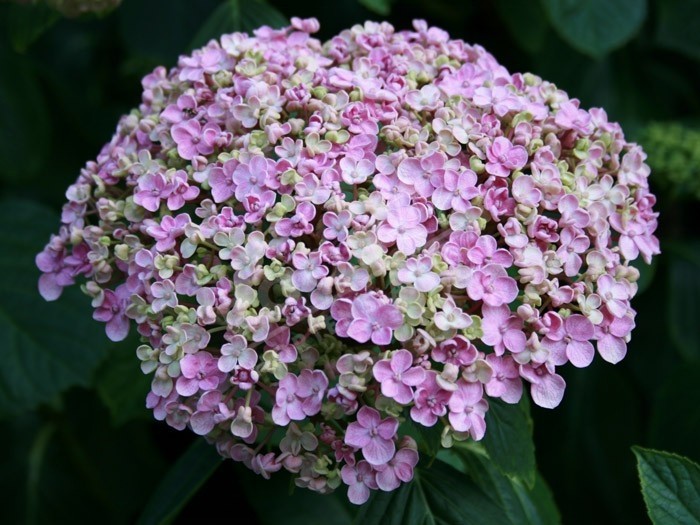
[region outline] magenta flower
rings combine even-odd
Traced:
[[[393,458],[396,450],[394,438],[398,429],[398,420],[391,418],[381,419],[379,412],[372,408],[364,406],[357,412],[357,421],[350,423],[347,428],[345,436],[345,443],[361,450],[364,457],[371,466],[385,465]]]
[[[417,366],[412,366],[413,362],[413,356],[406,350],[402,349],[393,353],[391,359],[383,359],[375,363],[373,370],[373,375],[376,380],[380,382],[382,394],[393,399],[399,403],[404,404],[410,403],[413,399],[413,392],[412,388],[421,384],[425,378],[425,369]]]

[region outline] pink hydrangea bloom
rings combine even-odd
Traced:
[[[527,387],[534,404],[551,409],[562,402],[565,386],[559,366],[587,367],[596,355],[613,364],[626,355],[634,324],[633,298],[640,273],[629,263],[640,256],[648,263],[659,250],[655,197],[650,193],[645,155],[600,108],[589,109],[539,77],[510,73],[481,47],[450,39],[448,33],[416,20],[412,30],[398,31],[385,22],[357,25],[325,44],[313,37],[319,21],[293,18],[289,27],[226,35],[181,58],[171,70],[160,67],[144,78],[141,105],[119,121],[115,134],[67,190],[59,229],[35,260],[41,272],[39,291],[46,300],[58,299],[64,287],[80,282],[110,340],[125,339],[132,321],[142,342],[137,351],[143,372],[152,376],[147,404],[159,421],[205,436],[223,456],[239,461],[266,478],[283,469],[293,474],[296,485],[326,494],[343,482],[353,503],[364,503],[372,490],[392,490],[411,480],[419,457],[416,445],[399,431],[399,421],[440,429],[444,442],[484,437],[490,398],[516,404]]]

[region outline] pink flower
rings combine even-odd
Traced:
[[[566,384],[563,378],[554,372],[554,366],[548,363],[538,365],[530,364],[520,365],[520,373],[522,377],[531,383],[530,392],[533,401],[539,406],[546,408],[554,408],[559,405],[563,397]]]
[[[488,148],[486,153],[488,161],[486,164],[486,170],[489,174],[500,177],[508,177],[512,171],[518,170],[524,167],[528,160],[528,154],[524,147],[520,146],[514,146],[506,137],[497,137]]]
[[[398,421],[394,418],[387,418],[382,420],[378,411],[364,405],[357,413],[357,421],[350,423],[347,428],[345,436],[345,443],[356,448],[361,449],[364,457],[371,466],[386,465],[394,456],[396,448],[393,440],[398,429]]]
[[[406,284],[412,284],[419,292],[429,292],[436,288],[440,283],[440,278],[438,274],[432,271],[433,262],[431,257],[427,255],[416,258],[412,258],[407,260],[404,267],[398,271],[398,277],[400,281]]]
[[[375,363],[373,370],[373,375],[375,379],[381,383],[381,388],[382,394],[393,399],[399,403],[404,404],[410,403],[413,399],[413,391],[410,387],[415,387],[423,382],[425,378],[425,370],[421,367],[412,367],[413,361],[413,356],[406,350],[402,349],[395,352],[390,359],[383,359]]]
[[[138,180],[138,190],[134,195],[134,202],[151,212],[156,212],[160,206],[161,200],[166,199],[171,195],[175,188],[175,184],[171,181],[166,180],[165,176],[160,173],[146,173]]]
[[[418,462],[419,456],[417,451],[412,448],[401,448],[391,460],[385,465],[377,467],[376,482],[379,489],[385,491],[391,491],[396,489],[400,486],[402,482],[410,482],[413,478],[413,471]]]
[[[362,460],[354,466],[346,463],[341,470],[341,479],[348,487],[348,498],[350,502],[359,505],[365,503],[369,498],[370,490],[376,490],[378,487],[376,480],[376,473],[370,464],[366,461]]]
[[[341,327],[337,329],[340,336],[343,333],[360,343],[364,343],[371,339],[374,344],[381,345],[386,345],[390,343],[392,338],[392,331],[399,327],[403,322],[403,316],[395,305],[382,302],[372,294],[367,293],[359,296],[353,300],[341,299],[335,302],[330,312]]]
[[[523,326],[522,320],[511,313],[507,306],[492,307],[487,305],[483,307],[483,315],[482,328],[483,332],[482,341],[486,344],[493,347],[497,355],[502,355],[507,349],[514,353],[518,353],[525,349],[526,337],[522,330]]]
[[[467,284],[467,292],[470,298],[474,300],[482,300],[487,306],[499,306],[510,303],[518,296],[518,287],[516,281],[512,278],[508,276],[506,271],[502,266],[495,264],[489,264],[473,273]]]
[[[436,380],[437,374],[435,371],[427,371],[424,380],[418,387],[414,396],[414,406],[411,408],[410,415],[413,420],[427,427],[434,426],[438,419],[447,413],[447,405],[452,393],[440,387]]]
[[[385,243],[395,243],[401,252],[408,256],[413,255],[420,247],[424,245],[427,239],[427,231],[425,227],[422,223],[425,217],[419,208],[414,206],[403,206],[396,208],[390,209],[385,222],[380,225],[377,231],[377,236],[379,240]]]
[[[508,403],[516,403],[521,399],[523,387],[518,365],[511,356],[506,356],[500,357],[494,354],[490,354],[486,356],[486,361],[493,371],[491,378],[485,385],[485,389],[487,394],[492,397],[497,397]]]
[[[191,396],[199,390],[210,391],[215,389],[223,379],[224,375],[218,370],[217,363],[217,359],[207,352],[202,351],[194,354],[188,354],[181,360],[180,365],[182,374],[178,379],[176,383],[176,389],[178,393],[183,396]]]
[[[488,405],[487,401],[483,399],[483,388],[480,383],[468,383],[460,379],[458,382],[458,388],[452,395],[448,404],[449,410],[449,421],[453,428],[458,432],[468,432],[473,439],[478,441],[483,438],[486,429],[485,414],[488,409]]]
[[[114,291],[107,289],[102,292],[102,297],[93,314],[93,319],[106,323],[106,333],[110,340],[115,341],[122,341],[127,337],[129,330],[129,320],[126,315],[125,311],[128,299],[130,294],[125,286],[120,286]]]
[[[566,318],[561,328],[555,331],[550,331],[542,341],[542,345],[551,352],[562,355],[565,355],[572,364],[577,367],[586,367],[592,362],[594,355],[594,348],[590,341],[595,335],[594,327],[590,320],[584,316],[579,314],[573,314]]]
[[[204,129],[198,120],[192,119],[176,124],[172,129],[172,138],[176,142],[178,153],[183,159],[190,160],[197,155],[207,155],[212,153],[214,149],[210,141],[205,137],[205,133],[209,134],[216,129],[218,130],[218,126],[211,124],[207,124]]]
[[[620,361],[625,357],[627,350],[627,341],[634,326],[633,316],[626,315],[622,317],[618,317],[608,314],[603,316],[603,322],[599,325],[595,327],[595,336],[597,343],[598,352],[605,361],[615,364]]]

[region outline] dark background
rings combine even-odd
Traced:
[[[537,460],[566,524],[647,523],[631,445],[640,445],[675,452],[700,461],[700,247],[695,207],[700,196],[700,0],[635,0],[446,2],[442,0],[393,2],[382,0],[296,0],[293,12],[286,1],[126,0],[111,12],[65,17],[66,2],[52,0],[53,7],[0,2],[0,243],[0,367],[1,523],[133,523],[144,510],[160,479],[194,439],[154,421],[142,404],[150,381],[141,375],[134,353],[136,340],[111,345],[90,315],[89,301],[78,292],[46,305],[36,291],[33,257],[56,228],[65,189],[112,134],[119,116],[139,103],[141,77],[160,64],[171,67],[179,56],[223,32],[276,24],[287,16],[318,17],[322,41],[364,19],[387,19],[398,29],[409,28],[413,18],[421,18],[470,43],[480,43],[511,71],[533,71],[581,100],[583,107],[601,106],[623,126],[628,137],[643,144],[652,167],[651,186],[659,198],[661,254],[650,268],[642,265],[641,293],[632,301],[639,314],[627,358],[616,367],[598,360],[586,370],[563,370],[568,386],[563,403],[553,412],[533,407]],[[231,523],[294,521],[294,511],[318,500],[299,491],[290,499],[286,479],[266,483],[227,462],[197,491],[197,483],[182,489],[180,523],[201,522],[213,514]],[[323,523],[334,523],[332,516],[323,516]]]

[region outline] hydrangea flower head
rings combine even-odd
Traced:
[[[144,78],[142,104],[120,120],[115,134],[69,189],[60,228],[35,261],[43,273],[38,289],[47,300],[57,300],[63,288],[81,280],[110,339],[121,340],[134,328],[143,340],[136,353],[153,384],[146,403],[157,419],[204,436],[224,456],[239,461],[266,478],[283,469],[292,473],[298,486],[326,494],[344,483],[351,502],[362,504],[374,490],[390,491],[411,480],[418,458],[417,444],[400,432],[400,423],[441,427],[445,441],[483,438],[490,399],[516,404],[526,390],[539,406],[553,409],[564,396],[565,382],[557,370],[564,365],[587,367],[596,355],[614,364],[625,356],[636,316],[630,304],[639,274],[630,263],[640,255],[647,263],[659,250],[654,196],[649,191],[645,155],[600,108],[586,109],[553,84],[531,74],[511,74],[480,46],[469,45],[417,20],[412,30],[396,32],[390,24],[366,22],[321,43],[310,35],[319,29],[317,20],[292,19],[291,27],[225,35],[180,60],[174,69],[158,68]],[[284,435],[276,447],[270,437],[281,428]]]

